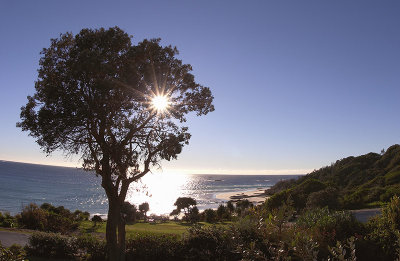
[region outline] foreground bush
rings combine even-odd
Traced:
[[[78,254],[78,250],[77,239],[73,237],[66,236],[54,233],[46,233],[38,232],[31,235],[29,239],[29,245],[26,247],[27,253],[30,256],[50,258],[74,258]]]
[[[297,220],[296,224],[300,229],[305,230],[312,234],[313,238],[320,244],[326,243],[329,244],[334,244],[339,241],[349,238],[357,233],[362,234],[362,227],[361,223],[357,221],[351,213],[347,211],[332,211],[327,208],[323,208],[321,209],[313,209],[306,212]]]
[[[152,235],[147,235],[128,239],[126,243],[126,260],[142,260],[146,261],[171,260],[184,260],[183,245],[181,240],[176,236],[164,235],[160,236]]]
[[[80,254],[82,259],[85,260],[96,261],[100,261],[107,260],[106,242],[95,237],[89,234],[85,234],[77,238],[77,239],[76,243],[79,250],[79,254]]]
[[[16,261],[21,261],[25,260],[26,254],[22,247],[18,245],[12,245],[11,247],[7,248],[2,246],[0,241],[0,261],[7,261],[11,260]]]

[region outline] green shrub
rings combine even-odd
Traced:
[[[338,206],[338,192],[335,188],[329,187],[323,190],[311,193],[308,197],[307,202],[306,204],[307,208],[320,208],[327,207],[330,209],[336,209]]]
[[[215,226],[203,228],[198,226],[195,226],[190,228],[185,236],[183,241],[185,250],[186,260],[240,260],[241,255],[240,253],[236,253],[237,247],[235,240],[231,231],[225,228]]]
[[[387,260],[394,260],[397,256],[397,250],[399,247],[398,243],[400,239],[400,199],[398,196],[394,196],[386,207],[382,209],[382,214],[371,219],[369,221],[367,224],[369,231],[367,238],[382,251],[381,255],[386,257]]]
[[[164,261],[172,260],[176,261],[180,260],[184,260],[182,249],[183,249],[182,241],[178,240],[179,239],[175,236],[164,235],[160,236],[152,235],[147,235],[128,239],[126,243],[126,260],[136,260],[151,261],[166,260]]]
[[[11,216],[9,212],[5,212],[3,215],[0,211],[0,226],[3,227],[9,228],[16,227],[18,225],[18,221],[17,220],[15,217]]]
[[[337,241],[341,241],[346,239],[352,236],[357,233],[362,233],[363,227],[361,223],[357,221],[351,213],[347,211],[332,211],[327,208],[323,208],[321,209],[313,209],[306,212],[298,218],[296,225],[299,229],[303,230],[307,230],[308,233],[311,233],[313,239],[320,245],[331,245],[336,244]]]
[[[386,189],[380,196],[380,200],[384,202],[389,202],[391,198],[396,195],[400,195],[400,185],[398,184],[396,185],[386,187]]]
[[[26,248],[27,252],[29,256],[41,257],[50,258],[72,258],[78,254],[78,248],[77,239],[74,237],[64,236],[59,234],[53,233],[48,233],[38,232],[33,234],[29,238],[29,244]]]
[[[13,245],[8,248],[2,246],[0,241],[0,261],[7,261],[11,260],[16,261],[21,261],[26,260],[26,254],[24,250],[21,246],[17,245]]]
[[[84,254],[84,260],[93,261],[103,261],[107,260],[107,256],[106,243],[105,241],[97,238],[89,234],[84,234],[77,238],[77,246],[82,254],[83,252]]]
[[[31,203],[23,208],[19,220],[20,226],[25,228],[43,231],[51,232],[55,232],[66,233],[76,229],[79,225],[75,215],[68,210],[61,206],[59,207],[55,207],[48,203],[42,204],[40,208],[35,204]]]

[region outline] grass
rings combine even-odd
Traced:
[[[127,237],[134,237],[140,235],[160,235],[165,234],[181,236],[186,230],[193,225],[183,222],[168,221],[164,223],[150,223],[140,222],[130,225],[126,225],[126,233]],[[98,233],[105,234],[106,230],[106,222],[100,222],[95,228],[92,221],[84,221],[80,224],[79,231],[86,233]],[[199,222],[198,225],[203,226],[212,226],[212,224],[204,222]],[[224,223],[218,223],[215,225],[222,226],[227,226],[232,222],[226,222]]]

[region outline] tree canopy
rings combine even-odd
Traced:
[[[174,160],[191,138],[185,123],[187,114],[192,112],[199,116],[214,110],[213,99],[210,89],[195,82],[191,66],[176,58],[178,51],[176,47],[160,45],[160,39],[144,40],[135,45],[131,41],[131,37],[118,27],[106,29],[83,29],[78,34],[66,33],[51,41],[50,47],[43,49],[39,63],[38,78],[35,84],[36,93],[32,96],[28,96],[28,103],[21,108],[21,121],[16,125],[29,133],[47,154],[59,149],[67,154],[76,154],[80,155],[84,169],[93,171],[102,178],[102,185],[109,200],[109,209],[107,227],[107,239],[111,256],[116,256],[116,227],[120,224],[120,209],[124,201],[130,183],[139,179],[149,172],[152,167],[158,167],[161,160]],[[153,102],[156,97],[162,97],[166,104],[165,110],[160,110]],[[124,240],[121,235],[119,248],[123,248]]]

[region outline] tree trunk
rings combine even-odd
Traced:
[[[121,213],[121,202],[117,199],[109,199],[109,206],[107,223],[106,228],[106,238],[109,257],[108,259],[111,261],[125,261],[126,239],[125,220]]]
[[[111,261],[122,261],[120,258],[120,250],[121,250],[118,245],[117,230],[120,218],[120,210],[117,202],[113,202],[116,200],[113,200],[109,199],[109,206],[107,222],[106,227],[106,238],[108,253],[109,257],[107,258]]]
[[[119,250],[120,255],[120,259],[121,261],[125,260],[125,254],[126,246],[125,242],[126,236],[125,224],[125,220],[120,213],[120,217],[118,227],[118,243],[120,251]]]

